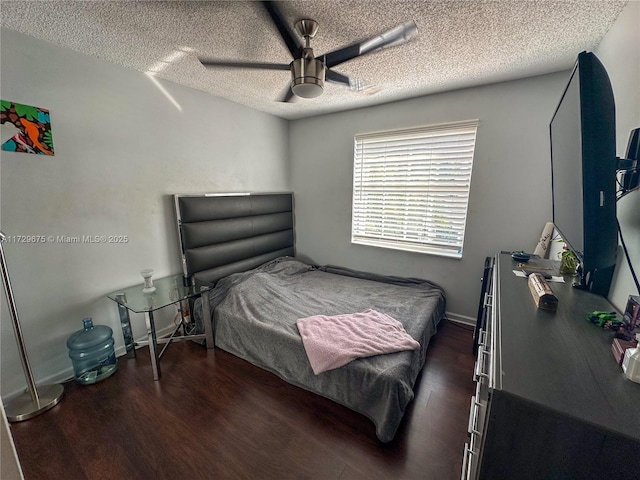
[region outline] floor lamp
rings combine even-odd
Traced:
[[[0,257],[3,283],[21,360],[27,383],[27,391],[5,404],[5,411],[7,418],[10,422],[24,421],[50,409],[59,403],[64,393],[64,386],[57,384],[36,386],[29,363],[25,347],[9,276],[2,245],[6,237],[0,230]]]

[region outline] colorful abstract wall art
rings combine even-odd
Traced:
[[[32,106],[21,104],[3,100],[0,100],[0,124],[11,124],[19,130],[16,134],[2,144],[2,150],[7,151],[47,155],[54,155],[54,151],[49,110]]]

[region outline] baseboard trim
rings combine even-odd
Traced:
[[[35,383],[39,384],[48,384],[63,383],[73,379],[73,369],[71,365],[70,367],[57,373],[52,374]],[[475,318],[462,315],[451,312],[445,312],[446,319],[453,322],[471,326],[475,326],[476,322]],[[10,400],[25,392],[24,388],[10,393],[2,397],[5,402]],[[171,334],[173,330],[173,326],[169,326],[157,332],[157,336],[161,337],[165,335]],[[125,346],[121,345],[115,349],[116,357],[123,357],[126,353]],[[148,340],[146,337],[137,339],[138,341]]]
[[[450,312],[445,312],[446,318],[450,321],[466,325],[475,326],[476,322],[475,318],[462,315]]]
[[[36,381],[36,385],[61,384],[73,380],[74,376],[74,372],[71,363],[69,367],[56,373],[51,374],[43,378]],[[2,399],[5,403],[22,394],[26,391],[27,387],[26,385],[22,388],[14,391],[2,396]],[[173,333],[174,327],[171,325],[157,331],[157,337],[159,338]],[[114,349],[116,357],[122,357],[126,354],[126,350],[124,344]],[[137,339],[136,341],[146,341],[147,339],[146,334],[145,336]]]

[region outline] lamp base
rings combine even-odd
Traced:
[[[5,413],[9,422],[17,422],[27,420],[36,416],[52,408],[59,403],[64,393],[64,386],[57,384],[45,385],[37,386],[37,394],[39,401],[39,405],[34,404],[31,393],[27,390],[26,392],[8,402],[5,406]]]

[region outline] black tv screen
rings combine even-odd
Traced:
[[[581,266],[580,286],[605,297],[608,293],[615,266],[618,243],[617,235],[616,202],[615,107],[613,93],[607,72],[594,53],[584,52],[579,55],[569,81],[550,123],[553,205],[553,223],[563,239],[579,259]]]

